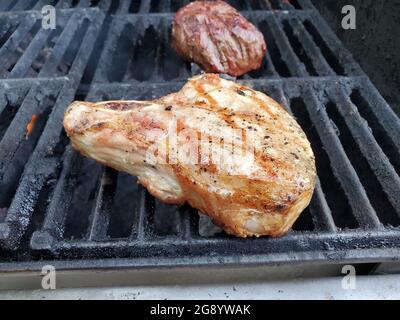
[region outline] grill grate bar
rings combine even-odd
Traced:
[[[158,11],[164,12],[168,12],[170,10],[171,4],[171,0],[164,0],[166,1],[161,1],[160,0],[159,5],[158,4],[160,10]]]
[[[5,22],[0,25],[0,39],[8,32],[9,32],[10,29],[12,24],[8,21]]]
[[[70,240],[54,236],[53,226],[47,229],[46,221],[42,230],[34,233],[31,243],[33,249],[47,249],[53,252],[61,250],[67,252],[77,249],[89,253],[93,250],[104,252],[111,250],[119,250],[120,254],[132,254],[146,248],[156,246],[164,248],[171,245],[181,248],[188,242],[201,246],[217,246],[227,242],[227,237],[210,237],[204,238],[198,235],[198,228],[194,220],[198,219],[191,209],[183,209],[179,211],[180,219],[177,236],[167,235],[160,237],[155,234],[153,217],[154,213],[154,200],[143,187],[139,187],[137,215],[135,214],[131,234],[128,238],[120,240],[110,240],[105,233],[106,228],[102,229],[96,236],[88,237],[78,240]],[[285,95],[290,96],[301,94],[307,102],[312,102],[306,104],[312,120],[318,131],[323,130],[324,134],[320,134],[324,147],[330,146],[327,150],[329,155],[334,158],[331,162],[340,166],[342,162],[346,162],[346,156],[342,154],[337,157],[338,149],[340,154],[342,149],[340,143],[335,145],[335,136],[328,120],[320,116],[321,110],[317,110],[321,103],[309,92],[310,88],[317,88],[320,81],[310,81],[306,87],[295,84],[297,80],[290,80],[285,87]],[[158,85],[158,87],[151,84],[141,85],[100,85],[93,86],[88,98],[97,100],[112,99],[118,96],[128,99],[155,97],[175,90],[178,84]],[[316,232],[338,232],[334,222],[323,192],[318,181],[310,209]],[[351,193],[352,205],[361,201],[360,211],[367,215],[364,219],[357,218],[361,227],[380,228],[380,223],[375,217],[374,209],[369,217],[364,208],[368,209],[369,202],[359,198],[358,193],[363,195],[363,186],[347,172],[352,170],[352,166],[338,169],[345,173],[340,176],[350,177],[350,182],[339,181],[345,185],[355,186],[356,194]],[[66,190],[69,185],[74,185],[73,181],[61,186],[56,186],[54,194],[59,199],[52,199],[50,207],[58,208],[60,211],[60,203],[62,199],[68,203],[68,193],[73,189]],[[65,177],[82,174],[78,164],[74,171],[70,168],[66,170]],[[278,90],[277,100],[287,105],[287,102],[282,90]],[[97,205],[102,203],[103,199],[109,197],[111,203],[112,194],[104,189],[103,194]],[[250,81],[246,79],[245,83],[257,86],[265,86],[263,81]],[[283,82],[276,80],[270,80],[264,83],[282,86]],[[56,221],[61,221],[57,228],[63,230],[65,217],[64,215]],[[290,239],[291,235],[278,240],[284,242]],[[76,163],[81,156],[74,160],[68,162]],[[47,214],[55,215],[49,208]],[[62,172],[60,182],[65,179]],[[64,190],[65,194],[58,194],[60,190]],[[325,80],[325,83],[334,83],[329,80]],[[267,241],[267,239],[259,239],[256,241]],[[233,243],[237,239],[228,239]],[[67,209],[61,207],[61,212]]]
[[[27,34],[35,24],[37,22],[30,16],[29,16],[23,20],[7,41],[0,49],[0,65],[4,66],[10,58],[12,54],[17,48],[20,42],[25,38]]]
[[[0,114],[4,112],[2,111],[8,106],[8,102],[5,96],[4,87],[0,87]]]
[[[105,44],[104,49],[100,57],[100,64],[102,67],[96,69],[94,76],[94,82],[106,82],[110,79],[105,72],[111,68],[112,68],[113,59],[113,55],[114,51],[118,44],[118,38],[112,34],[121,35],[124,29],[124,25],[119,20],[113,20],[110,27],[109,34],[106,39],[106,43]],[[136,42],[138,38],[138,32],[137,30],[132,34],[130,34],[132,43]],[[123,72],[122,79],[124,79],[127,71],[129,66],[127,66]]]
[[[77,8],[85,8],[90,7],[90,5],[91,1],[89,0],[80,0],[76,7]]]
[[[33,114],[39,115],[44,112],[43,105],[36,100],[37,94],[38,94],[35,89],[31,89],[21,105],[17,113],[8,128],[0,142],[0,148],[2,151],[2,157],[0,167],[0,176],[4,175],[10,165],[15,154],[20,145],[20,142],[25,138],[26,134],[26,127],[20,124],[28,124]]]
[[[310,0],[297,0],[297,1],[299,5],[302,9],[308,9],[316,11]]]
[[[181,214],[181,233],[182,239],[186,240],[191,241],[191,239],[198,237],[198,224],[199,218],[198,213],[194,210],[190,208],[185,208]]]
[[[79,28],[82,24],[82,21],[76,21],[78,17],[78,13],[74,13],[67,23],[56,44],[50,56],[41,70],[38,77],[44,77],[53,75],[57,66],[60,62],[63,55],[67,49],[71,42],[75,34]]]
[[[316,230],[325,231],[335,232],[337,230],[332,214],[321,187],[320,181],[318,177],[316,183],[313,198],[310,204],[310,212],[312,216],[314,225]],[[282,89],[280,89],[278,95],[277,99],[285,108],[293,117],[293,112],[288,101],[285,96]]]
[[[375,173],[383,188],[386,192],[390,200],[398,215],[400,216],[400,198],[397,196],[400,195],[400,179],[393,167],[384,153],[377,143],[366,122],[360,115],[357,109],[347,96],[341,91],[341,90],[337,90],[336,94],[331,98],[335,98],[337,109],[343,117],[361,151]]]
[[[26,10],[32,8],[34,8],[35,5],[40,4],[41,1],[37,0],[29,0],[25,1],[21,1],[17,2],[17,4],[11,9],[14,11],[22,10]]]
[[[155,58],[154,67],[152,72],[150,76],[150,81],[157,81],[161,75],[162,65],[163,59],[158,58],[161,56],[162,50],[162,43],[158,42],[155,49]],[[161,21],[156,29],[160,30],[161,28],[161,32],[159,31],[155,31],[157,32],[157,36],[163,36],[163,34],[162,30],[166,30],[167,26],[165,21]]]
[[[317,180],[312,201],[310,204],[310,211],[313,218],[313,223],[317,231],[318,230],[323,231],[336,232],[337,230],[334,220],[332,216],[332,213],[327,203],[324,193],[323,193],[319,179]]]
[[[115,189],[115,180],[117,173],[113,170],[107,167],[105,167],[101,176],[100,181],[100,185],[98,190],[96,199],[94,207],[94,211],[92,215],[92,220],[88,237],[89,241],[105,239],[107,235],[107,231],[109,224],[113,201]]]
[[[29,160],[26,165],[14,198],[7,213],[5,223],[1,226],[5,231],[0,241],[5,247],[15,248],[18,244],[34,211],[34,207],[41,191],[52,175],[58,176],[57,169],[67,141],[61,125],[64,111],[69,102],[73,100],[85,66],[88,60],[104,15],[97,15],[97,21],[88,27],[88,31],[84,39],[85,46],[80,48],[71,67],[71,74],[74,81],[68,82],[65,78],[48,80],[37,80],[34,87],[29,92],[10,125],[4,137],[0,142],[0,147],[6,151],[1,154],[2,163],[10,163],[25,132],[25,128],[19,123],[27,123],[30,116],[36,114],[44,94],[38,95],[36,88],[47,88],[46,81],[61,88],[64,83],[64,87],[59,94],[44,126],[43,131]],[[40,247],[41,245],[50,246],[54,239],[50,237],[49,231],[58,236],[62,236],[62,232],[59,226],[63,224],[63,217],[67,212],[58,215],[57,210],[66,211],[65,203],[61,197],[62,203],[58,202],[56,206],[50,207],[49,213],[46,217],[43,231],[35,235],[32,246]],[[68,161],[71,161],[69,154],[67,151],[65,164],[68,169]],[[8,169],[3,166],[0,171]],[[61,193],[59,189],[55,188],[56,192]],[[63,181],[62,177],[58,182]],[[5,171],[9,176],[9,171]],[[3,179],[7,179],[6,174]],[[25,157],[30,156],[26,153]]]
[[[335,74],[323,56],[319,48],[316,47],[315,43],[305,29],[303,25],[297,18],[293,18],[288,20],[291,25],[292,25],[293,29],[297,31],[297,35],[299,40],[302,44],[304,48],[306,53],[310,58],[319,76],[334,76]]]
[[[90,54],[94,47],[97,37],[101,31],[101,27],[106,16],[102,14],[97,14],[89,18],[92,20],[88,27],[85,35],[82,40],[81,45],[77,52],[74,60],[72,64],[70,69],[70,73],[75,79],[75,83],[79,83],[80,80],[85,67],[88,63],[90,58]]]
[[[132,2],[136,1],[137,0],[132,0],[130,1],[122,1],[119,5],[117,9],[115,14],[125,14],[129,13],[129,9]]]
[[[370,102],[369,108],[375,116],[375,118],[381,125],[390,138],[392,143],[394,144],[397,150],[400,150],[400,119],[394,112],[387,103],[380,95],[374,86],[368,80],[366,85],[362,85],[358,88],[361,92],[366,101]]]
[[[48,5],[48,1],[44,0],[36,0],[34,5],[33,5],[32,9],[29,10],[40,10],[46,5]],[[31,7],[26,7],[25,10],[30,8]]]
[[[18,6],[18,0],[13,0],[15,1],[10,0],[12,1],[8,1],[8,4],[6,0],[6,5],[5,10],[8,11],[12,10],[16,7]]]
[[[2,11],[6,11],[7,7],[9,6],[9,2],[6,0],[2,1],[0,3],[0,9],[1,13]]]
[[[182,81],[188,76],[197,74],[201,71],[192,63],[184,63],[170,47],[168,38],[170,33],[168,26],[174,14],[163,14],[141,15],[132,14],[120,16],[112,22],[100,61],[101,67],[96,70],[94,82],[143,82]],[[245,16],[256,25],[263,32],[269,46],[261,69],[255,71],[241,77],[241,79],[259,79],[272,77],[302,77],[315,76],[332,77],[345,72],[341,65],[341,59],[332,58],[333,52],[330,43],[326,44],[324,40],[319,38],[318,30],[306,30],[305,26],[309,24],[314,27],[312,20],[314,16],[310,10],[301,10],[293,15],[288,15],[281,11],[248,11],[244,12]],[[122,69],[118,71],[121,64],[116,62],[125,60],[128,67],[123,69],[125,75],[121,77]],[[153,38],[157,45],[150,48],[148,42]],[[152,60],[153,54],[156,58],[154,63],[148,63]],[[127,30],[131,30],[128,39]],[[118,69],[114,70],[117,64]]]
[[[67,98],[68,94],[60,93],[51,114],[35,149],[26,165],[22,176],[6,217],[5,223],[10,231],[9,237],[0,238],[0,243],[3,239],[6,247],[15,247],[20,239],[27,226],[26,223],[30,218],[33,212],[35,204],[39,196],[41,190],[50,176],[56,174],[59,158],[63,142],[61,139],[61,129],[59,125],[62,121],[64,110],[62,101]],[[69,92],[70,97],[72,92]]]
[[[148,0],[146,1],[141,1],[140,6],[138,12],[141,13],[146,13],[150,12],[150,8],[151,2]]]
[[[73,0],[58,0],[57,5],[56,3],[56,8],[64,9],[71,8],[72,8],[72,6]]]
[[[146,204],[146,200],[150,198],[149,197],[146,190],[142,187],[140,187],[139,190],[139,196],[138,217],[136,226],[136,234],[132,232],[131,238],[135,237],[138,241],[144,241],[146,237],[150,232],[149,233],[148,223],[147,218],[148,220],[148,213],[149,211]]]
[[[68,203],[70,203],[72,196],[72,190],[74,187],[71,183],[67,185],[67,177],[79,174],[79,168],[82,161],[69,145],[65,151],[65,155],[63,163],[63,168],[60,175],[54,190],[54,193],[48,207],[44,221],[40,230],[34,232],[31,239],[31,247],[38,250],[45,249],[51,249],[57,239],[62,239],[65,228],[65,221],[68,210]]]
[[[265,56],[265,60],[266,62],[267,73],[277,77],[279,76],[278,72],[277,72],[275,67],[272,61],[270,54],[267,49]]]
[[[332,54],[338,61],[341,67],[345,70],[344,75],[360,76],[364,75],[361,69],[357,63],[355,63],[350,52],[342,46],[340,41],[327,24],[325,20],[324,20],[315,9],[314,12],[311,16],[312,21],[311,25],[318,26],[318,28],[316,31],[321,39],[321,42],[324,42],[326,47],[328,47]]]
[[[281,26],[280,22],[276,18],[272,16],[270,20],[267,21],[273,35],[274,35],[274,39],[276,44],[279,49],[281,55],[287,66],[290,70],[292,75],[299,76],[307,76],[308,74],[303,64],[299,60],[297,56],[294,52],[292,46],[291,46],[287,37]]]
[[[52,32],[48,30],[41,29],[35,36],[18,61],[10,73],[8,77],[11,78],[15,78],[24,77],[28,71],[30,66],[30,62],[35,59],[51,34]]]
[[[267,9],[268,10],[272,11],[273,9],[271,4],[269,0],[265,0],[260,2],[263,3]]]
[[[338,138],[326,111],[320,107],[317,100],[312,92],[308,92],[305,105],[324,146],[328,153],[332,168],[348,198],[353,211],[353,214],[362,228],[379,228],[381,225],[377,216],[359,179],[355,170],[347,157],[345,152]]]

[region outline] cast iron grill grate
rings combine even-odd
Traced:
[[[71,73],[79,73],[86,55],[85,49],[86,41],[93,42],[96,37],[104,16],[96,9],[91,10],[73,11],[58,11],[56,18],[56,29],[45,29],[41,27],[41,17],[40,12],[19,13],[12,13],[8,15],[0,16],[0,63],[1,67],[0,78],[5,79],[28,78],[50,78],[66,76]]]
[[[0,247],[0,269],[36,268],[42,259],[56,259],[52,263],[60,267],[148,266],[193,264],[202,265],[222,263],[375,262],[397,259],[400,249],[400,140],[400,121],[307,0],[287,1],[230,1],[262,31],[267,41],[268,51],[262,68],[237,80],[268,94],[283,104],[297,119],[306,133],[315,152],[319,179],[312,201],[288,235],[282,238],[238,239],[227,235],[187,205],[180,207],[161,204],[136,183],[136,178],[101,166],[73,151],[61,125],[64,110],[73,99],[96,101],[114,99],[152,99],[180,89],[186,79],[200,71],[195,65],[183,62],[169,46],[170,23],[174,12],[185,1],[54,1],[59,17],[56,30],[45,31],[37,27],[39,10],[45,1],[20,2],[15,0],[2,2],[0,20],[0,69]],[[38,116],[33,132],[27,137],[25,127],[34,114]]]
[[[290,14],[283,12],[259,11],[261,12],[247,12],[243,14],[260,29],[266,40],[268,48],[262,67],[239,78],[242,79],[279,78],[317,76],[321,77],[348,76],[360,76],[361,72],[348,53],[342,49],[332,36],[321,35],[324,29],[320,30],[319,16],[312,11],[296,11]],[[98,68],[94,78],[94,82],[159,82],[182,81],[198,72],[198,67],[181,59],[170,46],[171,22],[174,15],[123,15],[112,21],[99,63],[102,67]]]
[[[50,4],[59,9],[74,8],[90,8],[97,7],[103,10],[107,10],[111,9],[111,13],[124,14],[131,14],[164,13],[175,12],[180,8],[192,1],[189,0],[101,0],[3,0],[0,5],[0,12],[20,11],[29,10],[41,10],[42,6]],[[289,0],[285,1],[275,0],[266,0],[262,1],[256,0],[228,0],[226,1],[240,11],[269,10],[299,10],[312,8],[307,2],[296,0]]]

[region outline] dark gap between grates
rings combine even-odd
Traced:
[[[314,225],[310,211],[309,207],[307,207],[300,215],[292,227],[292,230],[299,231],[313,231],[314,229]]]
[[[37,21],[29,32],[25,39],[22,40],[18,47],[14,51],[12,57],[11,55],[11,60],[8,60],[6,65],[3,67],[3,71],[0,75],[3,79],[11,71],[28,46],[31,40],[31,37],[39,31],[41,27],[41,22]]]
[[[18,26],[18,24],[14,25],[5,25],[1,26],[5,29],[2,29],[2,34],[0,37],[0,47],[2,47],[10,37]]]
[[[136,230],[131,230],[137,226],[133,224],[138,213],[139,193],[139,187],[137,183],[136,178],[126,173],[121,172],[117,174],[117,179],[112,182],[116,184],[114,195],[112,201],[112,206],[110,216],[109,226],[107,234],[110,238],[116,239],[129,237],[132,233],[136,234]]]
[[[107,66],[107,77],[108,81],[113,82],[124,81],[128,82],[132,80],[139,81],[167,81],[186,78],[190,75],[190,68],[188,64],[180,58],[170,46],[170,31],[171,27],[166,25],[165,21],[161,20],[154,25],[152,24],[138,30],[134,26],[135,24],[130,22],[124,24],[116,40],[116,44],[114,49],[109,48],[106,54],[110,54],[112,63]],[[136,24],[142,25],[142,20],[139,20]]]
[[[78,10],[94,8],[99,8],[100,10],[107,11],[112,7],[116,10],[120,4],[120,0],[51,0],[46,4],[50,4],[54,6],[58,9],[78,9]],[[40,10],[41,7],[36,6],[36,10]],[[109,13],[116,13],[114,11]],[[128,1],[130,0],[125,0]]]
[[[90,217],[93,212],[98,191],[101,181],[101,176],[102,166],[96,162],[76,153],[76,159],[74,160],[73,173],[67,175],[64,184],[70,194],[70,201],[65,213],[66,218],[63,230],[63,236],[66,239],[81,239],[85,237],[90,224]],[[84,101],[87,95],[82,94],[78,99]],[[78,100],[76,95],[73,100]]]
[[[40,137],[46,123],[52,107],[55,101],[56,97],[50,95],[42,98],[40,105],[35,110],[35,114],[37,118],[31,134],[19,142],[18,146],[15,152],[12,156],[11,163],[7,164],[7,169],[1,176],[0,184],[2,191],[0,195],[0,207],[9,207],[18,185],[19,179],[24,169],[24,167],[30,155],[34,149]]]
[[[8,5],[5,10],[5,11],[9,11],[15,6],[18,1],[19,0],[13,0],[11,1],[10,1]]]
[[[318,75],[315,69],[311,60],[307,55],[302,45],[297,37],[294,32],[292,27],[289,23],[288,20],[283,20],[282,25],[283,23],[283,28],[288,37],[290,43],[296,54],[299,58],[306,68],[307,72],[312,76],[316,76]]]
[[[157,236],[178,235],[180,231],[181,216],[179,211],[179,207],[175,205],[168,205],[161,203],[157,198],[154,202],[153,215],[153,224],[154,228],[153,233]]]
[[[48,213],[45,197],[51,197],[59,178],[58,164],[63,156],[65,147],[69,141],[61,127],[63,112],[67,102],[72,100],[71,90],[75,90],[78,85],[81,69],[83,70],[96,38],[97,27],[101,24],[104,16],[101,12],[91,11],[60,11],[58,21],[62,26],[67,21],[81,31],[83,25],[83,32],[74,34],[73,30],[64,33],[65,28],[61,27],[52,32],[32,28],[32,22],[33,12],[25,22],[24,29],[20,29],[16,40],[10,38],[6,41],[9,46],[2,50],[9,53],[19,46],[25,50],[19,61],[24,60],[29,53],[37,52],[24,61],[24,66],[18,68],[18,76],[23,76],[30,65],[40,52],[49,40],[49,36],[62,35],[52,42],[54,49],[48,54],[42,51],[45,55],[43,66],[39,66],[37,71],[45,73],[55,69],[62,58],[70,64],[72,81],[67,85],[67,78],[61,79],[54,78],[47,83],[42,80],[13,80],[13,82],[5,82],[6,94],[5,105],[1,105],[1,112],[6,104],[13,105],[16,97],[21,97],[21,88],[29,85],[31,89],[13,118],[6,120],[11,122],[0,140],[1,149],[0,158],[0,186],[5,192],[1,194],[1,203],[6,202],[7,208],[4,220],[0,225],[0,245],[14,250],[20,242],[33,232],[32,226],[37,227],[45,220],[46,228],[49,222],[45,219]],[[25,138],[26,126],[30,120],[32,115],[36,115],[37,119],[30,134]],[[28,38],[22,38],[23,32],[31,32]],[[62,83],[66,85],[61,96],[59,94]],[[23,17],[22,13],[17,13],[15,17]],[[96,18],[95,22],[90,23],[91,19]],[[57,210],[64,211],[60,206]],[[1,18],[8,19],[6,15]],[[30,52],[28,48],[34,50]]]
[[[31,221],[25,233],[21,238],[20,245],[28,244],[32,233],[36,230],[38,230],[42,227],[48,206],[52,197],[60,171],[60,167],[55,172],[46,179],[42,188],[39,193],[37,201],[32,214]]]
[[[332,213],[336,225],[341,228],[357,228],[358,224],[352,213],[351,208],[342,188],[332,172],[330,161],[323,147],[319,137],[310,119],[306,108],[304,102],[301,98],[293,98],[290,104],[294,115],[306,134],[312,146],[316,160],[317,173],[321,183],[322,190],[329,190],[329,192],[324,192],[327,201]]]
[[[97,7],[101,1],[102,0],[90,0],[90,7]]]
[[[101,166],[97,163],[82,156],[78,156],[82,159],[77,160],[80,164],[78,172],[68,177],[66,183],[72,190],[70,205],[67,210],[66,214],[65,231],[64,235],[65,239],[81,239],[86,235],[86,231],[89,226],[89,217],[94,207],[101,170]]]
[[[87,84],[92,83],[93,78],[95,73],[95,71],[98,67],[99,60],[101,56],[101,54],[104,49],[104,47],[112,18],[106,17],[104,22],[102,26],[98,37],[95,43],[94,48],[90,56],[86,67],[83,73],[81,84]]]
[[[266,1],[261,1],[254,0],[250,1],[251,10],[269,10],[268,5],[267,7]]]
[[[184,81],[188,77],[202,71],[193,64],[189,64],[179,57],[170,44],[172,15],[152,16],[146,18],[142,15],[126,15],[112,21],[104,49],[99,60],[102,67],[98,69],[94,78],[94,82],[153,82]],[[345,73],[337,69],[343,67],[339,61],[331,59],[333,52],[325,42],[320,43],[314,34],[307,30],[304,24],[311,19],[308,11],[298,13],[294,16],[287,16],[280,12],[274,14],[266,11],[250,12],[246,11],[246,17],[259,28],[267,42],[267,51],[260,68],[237,79],[264,79],[278,76],[283,77],[330,76]],[[351,70],[358,69],[353,66]]]
[[[163,7],[163,2],[166,3],[166,1],[163,1],[149,0],[150,2],[150,10],[148,10],[152,13],[159,12],[165,12],[162,7]]]
[[[111,6],[109,12],[109,13],[114,14],[115,14],[117,10],[120,5],[120,0],[112,0],[111,2]],[[134,1],[136,0],[131,0]]]
[[[160,36],[157,30],[151,25],[145,31],[144,35],[139,35],[137,43],[135,48],[133,52],[132,65],[134,61],[135,66],[131,65],[131,69],[127,69],[132,75],[132,77],[139,81],[145,81],[150,79],[155,69],[155,63],[158,58],[157,55],[157,48],[153,43],[159,43],[160,39]]]
[[[63,75],[67,74],[70,69],[75,58],[82,44],[83,39],[89,27],[90,23],[89,19],[85,18],[83,21],[81,26],[75,36],[71,41],[66,51],[62,57],[60,62],[57,67],[57,75]]]
[[[24,2],[25,6],[20,9],[24,10],[28,10],[34,8],[34,6],[40,2],[39,0],[29,0]]]
[[[303,9],[302,7],[297,0],[289,0],[290,4],[296,9],[300,10]]]
[[[47,37],[45,44],[37,53],[33,52],[31,57],[33,58],[32,63],[29,67],[29,63],[25,63],[21,60],[16,64],[11,72],[10,77],[17,77],[19,76],[24,77],[24,76],[31,77],[36,77],[39,73],[41,69],[50,55],[55,44],[57,39],[62,31],[61,27],[57,26],[55,30],[52,30],[49,37]]]
[[[137,13],[139,11],[141,2],[140,0],[131,0],[131,2],[128,10],[130,14],[131,13]]]
[[[368,123],[376,140],[381,147],[383,151],[389,159],[391,163],[396,171],[399,176],[400,174],[400,155],[399,151],[388,136],[386,132],[382,126],[379,121],[371,110],[369,104],[366,100],[361,94],[359,90],[353,90],[350,97],[352,101],[361,115]]]
[[[170,7],[172,12],[176,12],[177,11],[181,8],[182,4],[180,0],[171,0],[171,2]]]
[[[4,108],[0,115],[0,142],[3,137],[10,124],[14,118],[18,110],[18,106],[16,105],[11,105],[7,103]]]
[[[326,60],[330,66],[336,73],[338,75],[342,76],[346,75],[345,69],[343,67],[336,56],[329,47],[326,42],[321,35],[314,25],[310,20],[305,20],[303,23],[306,29],[312,37],[314,41],[320,49],[323,55],[325,56]]]
[[[297,10],[308,9],[309,7],[309,3],[303,5],[297,0],[265,0],[265,2],[270,4],[270,8],[273,10]],[[306,1],[301,1],[301,3],[305,2]],[[263,1],[259,2],[262,3]]]
[[[274,37],[267,22],[268,21],[261,21],[258,25],[259,30],[263,33],[265,40],[267,44],[267,54],[269,54],[272,60],[273,65],[278,73],[281,77],[290,77],[291,74],[286,64],[282,59],[280,51],[275,42]],[[258,74],[261,72],[255,71],[250,75]]]
[[[101,24],[103,17],[103,13],[96,10],[85,9],[80,11],[74,12],[63,10],[58,11],[57,20],[57,25],[55,30],[46,30],[41,27],[41,20],[36,19],[37,13],[33,12],[25,17],[21,12],[15,13],[15,19],[7,15],[0,18],[7,23],[13,19],[19,23],[18,26],[11,35],[0,48],[0,59],[3,63],[0,69],[0,77],[5,78],[40,77],[51,77],[67,75],[70,71],[72,65],[85,59],[85,52],[81,50],[83,39],[87,39],[90,34],[95,38],[96,29],[97,25]],[[80,72],[75,70],[75,74]]]
[[[335,104],[331,102],[327,102],[326,109],[329,116],[334,123],[338,130],[338,136],[346,152],[346,154],[357,172],[359,178],[367,193],[369,199],[383,224],[388,225],[396,226],[400,225],[399,217],[396,215],[396,211],[388,199],[386,194],[382,189],[382,187],[359,148],[356,142],[353,138],[343,118],[337,110]]]
[[[134,50],[134,45],[131,38],[132,35],[136,33],[131,23],[124,26],[124,27],[118,39],[117,45],[113,56],[111,66],[114,66],[111,68],[109,68],[107,76],[110,82],[122,81],[127,73],[128,62],[133,54]]]

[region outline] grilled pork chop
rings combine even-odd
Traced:
[[[69,106],[64,116],[64,126],[73,146],[84,155],[113,168],[138,176],[138,180],[151,194],[165,203],[176,204],[188,203],[207,215],[227,232],[240,237],[265,235],[278,236],[285,234],[310,201],[316,179],[314,156],[306,136],[295,120],[274,100],[262,93],[221,78],[215,74],[204,74],[190,79],[180,91],[152,101],[108,101],[96,103],[76,101]]]
[[[185,60],[197,62],[206,72],[226,73],[235,76],[239,76],[247,72],[260,68],[266,49],[266,45],[262,33],[252,24],[248,21],[235,9],[223,1],[195,1],[180,9],[176,14],[173,21],[172,30],[172,46]]]

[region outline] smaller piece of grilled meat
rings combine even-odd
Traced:
[[[196,1],[189,4],[179,10],[175,15],[172,27],[172,46],[185,60],[192,61],[200,65],[206,72],[223,73],[233,76],[239,76],[256,69],[260,68],[266,49],[266,45],[262,33],[252,24],[248,21],[235,9],[223,1]]]

